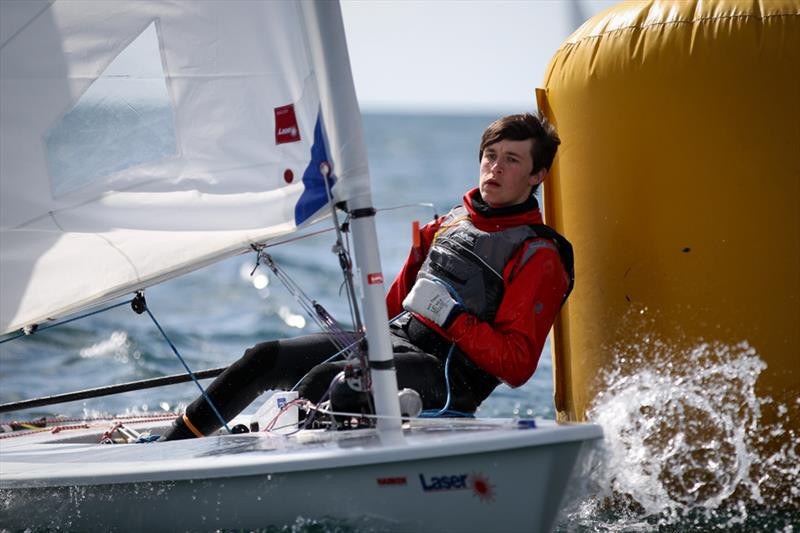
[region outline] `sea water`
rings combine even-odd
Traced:
[[[798,415],[797,398],[777,400],[755,397],[753,386],[765,364],[745,339],[732,347],[699,340],[691,350],[698,365],[690,369],[671,366],[676,354],[669,344],[651,337],[634,322],[635,341],[618,352],[617,365],[603,378],[606,390],[592,407],[591,418],[603,426],[606,437],[578,472],[559,525],[559,531],[800,531],[797,435],[791,435],[777,450],[764,444],[784,431],[781,421],[771,425],[762,422],[762,409],[773,408],[784,418]],[[425,222],[449,210],[478,179],[478,144],[482,131],[496,116],[425,116],[366,114],[364,118],[384,275],[389,281],[399,271],[411,246],[411,220]],[[254,343],[317,331],[315,326],[267,269],[253,271],[256,257],[247,253],[145,291],[149,307],[193,370],[226,366]],[[0,345],[0,403],[182,372],[181,365],[150,320],[124,307]],[[344,322],[349,315],[336,257],[330,251],[334,237],[329,233],[269,249],[276,261],[313,297]],[[185,384],[1,415],[0,420],[27,419],[62,414],[73,418],[104,413],[177,413],[198,395],[193,384]],[[553,418],[552,369],[548,342],[532,380],[518,389],[501,386],[481,406],[478,416]],[[313,521],[299,516],[296,522],[268,531],[359,531],[358,525]],[[633,364],[641,369],[632,375],[619,371]]]

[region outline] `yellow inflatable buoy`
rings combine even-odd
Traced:
[[[701,339],[732,345],[746,341],[767,365],[757,381],[757,394],[797,410],[800,393],[800,2],[793,0],[762,2],[734,0],[721,2],[683,1],[629,2],[607,10],[586,23],[557,50],[545,75],[545,87],[537,92],[540,108],[556,126],[563,142],[544,193],[547,220],[574,243],[576,262],[576,287],[558,322],[554,342],[555,401],[559,420],[582,420],[603,386],[598,377],[620,362],[614,358],[619,347],[635,341],[636,315],[650,317],[645,329],[676,349],[689,348]],[[800,416],[783,420],[784,429],[798,431]]]

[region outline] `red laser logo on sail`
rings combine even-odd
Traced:
[[[287,143],[296,142],[301,140],[293,103],[281,107],[275,108],[275,140],[277,145]]]

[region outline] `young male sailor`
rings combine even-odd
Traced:
[[[387,304],[390,317],[409,311],[390,326],[399,387],[417,390],[426,409],[441,409],[449,400],[448,409],[471,414],[502,380],[514,388],[525,383],[535,370],[548,332],[573,283],[572,249],[568,241],[544,224],[534,193],[547,174],[560,141],[552,125],[538,113],[506,116],[492,123],[483,133],[479,150],[480,168],[479,187],[466,192],[461,205],[421,229],[421,249],[413,250],[388,293]],[[321,333],[292,339],[268,341],[249,349],[208,387],[207,393],[225,419],[230,420],[266,389],[288,389],[301,380],[298,388],[299,396],[317,403],[328,390],[333,378],[346,367],[346,361],[322,363],[337,351],[328,334]],[[193,402],[162,439],[169,440],[207,435],[222,425],[202,396]]]

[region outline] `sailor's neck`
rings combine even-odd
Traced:
[[[471,198],[472,207],[479,215],[486,218],[505,217],[523,214],[539,209],[537,199],[532,195],[525,201],[521,203],[509,206],[497,207],[490,206],[482,197],[479,190]]]

